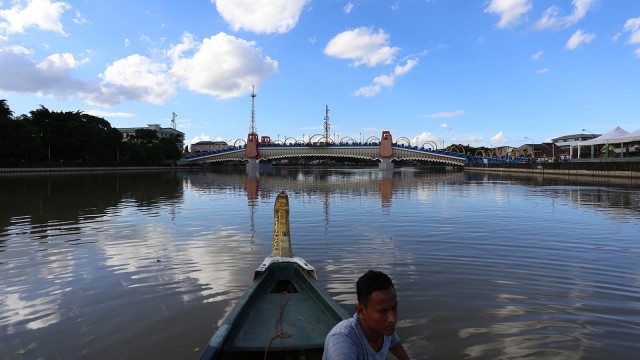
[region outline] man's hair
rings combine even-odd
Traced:
[[[385,290],[390,288],[394,288],[392,281],[387,274],[380,271],[373,270],[369,270],[356,281],[356,290],[358,302],[363,305],[366,306],[372,293],[375,291]]]

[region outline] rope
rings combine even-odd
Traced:
[[[271,337],[269,341],[265,350],[264,359],[265,360],[267,359],[267,355],[270,346],[273,340],[277,338],[290,338],[294,335],[289,332],[283,330],[283,313],[286,306],[288,302],[288,292],[284,291],[280,293],[286,296],[281,299],[280,308],[278,316],[275,323],[274,329],[275,335]],[[280,329],[278,329],[278,324],[280,324]],[[284,299],[284,301],[281,300]]]

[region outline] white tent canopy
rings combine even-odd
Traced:
[[[606,144],[611,144],[625,142],[620,139],[627,137],[630,133],[618,126],[617,127],[606,133],[600,136],[590,140],[580,142],[579,146],[587,145]]]
[[[607,145],[615,145],[620,144],[620,148],[622,148],[624,143],[640,141],[640,129],[630,133],[618,126],[610,131],[598,137],[585,141],[577,142],[570,146],[570,157],[573,157],[573,153],[574,147],[577,147],[578,153],[578,158],[580,158],[580,148],[586,146],[591,146],[591,157],[594,157],[594,145],[598,145],[602,144]]]
[[[620,142],[633,142],[640,141],[640,129],[639,129],[635,131],[631,133],[630,133],[623,137],[617,140],[620,140]]]

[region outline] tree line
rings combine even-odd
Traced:
[[[175,137],[159,137],[157,131],[150,129],[139,129],[127,141],[123,141],[123,135],[105,119],[78,111],[51,111],[42,105],[26,114],[15,116],[5,99],[0,99],[0,166],[71,166],[79,165],[86,166],[131,166],[171,164],[182,157],[181,143],[183,139]]]

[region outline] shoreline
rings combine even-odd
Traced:
[[[621,178],[640,179],[640,172],[630,171],[608,170],[587,170],[565,169],[546,169],[542,167],[538,168],[525,169],[523,168],[508,168],[486,167],[464,167],[464,171],[487,172],[493,173],[518,174],[539,175],[568,176],[604,178]]]
[[[97,172],[114,172],[137,171],[147,171],[170,170],[174,171],[182,169],[178,167],[146,166],[135,166],[131,167],[49,167],[27,168],[0,168],[0,174],[24,174],[35,173],[33,174],[52,173]]]

